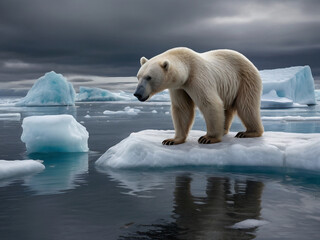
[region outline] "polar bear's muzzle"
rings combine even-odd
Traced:
[[[138,100],[142,102],[146,101],[149,97],[150,96],[146,94],[146,90],[144,86],[142,85],[138,85],[136,90],[134,94],[133,95],[138,98]]]

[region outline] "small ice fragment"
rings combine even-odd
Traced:
[[[156,110],[152,110],[152,113],[157,113],[157,111]]]
[[[230,227],[230,228],[237,229],[248,229],[252,228],[259,227],[268,223],[269,222],[264,220],[250,219],[246,219],[246,220],[239,222]]]

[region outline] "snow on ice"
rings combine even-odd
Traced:
[[[76,101],[126,101],[133,100],[134,98],[132,94],[129,95],[122,91],[118,92],[113,92],[103,89],[99,88],[79,87],[79,92],[76,96]]]
[[[10,178],[15,177],[21,176],[28,175],[40,172],[45,169],[45,167],[40,161],[32,160],[14,160],[10,161],[4,160],[0,160],[0,179]]]
[[[70,105],[74,105],[75,97],[75,91],[71,83],[66,80],[61,74],[58,74],[53,71],[47,73],[36,81],[32,87],[28,92],[26,96],[16,103],[16,106],[43,106]]]
[[[33,116],[24,118],[22,126],[23,130],[22,134],[21,139],[26,145],[27,150],[29,153],[40,152],[88,152],[88,139],[89,135],[85,127],[76,121],[73,116],[69,115],[46,115],[44,116]]]
[[[286,167],[306,169],[320,171],[320,134],[307,134],[276,132],[265,132],[263,136],[259,138],[252,138],[244,139],[234,138],[236,133],[230,133],[223,137],[223,141],[216,144],[204,145],[198,144],[197,139],[206,132],[193,130],[189,135],[187,142],[181,145],[167,146],[162,145],[163,139],[174,137],[174,131],[145,130],[137,133],[132,133],[129,137],[107,150],[96,162],[97,167],[108,168],[161,167],[183,166],[190,165],[196,166],[207,165],[228,165],[257,166]]]

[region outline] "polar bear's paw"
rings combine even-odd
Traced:
[[[259,137],[263,134],[262,133],[256,132],[238,132],[235,137],[238,138],[246,138]]]
[[[206,135],[203,136],[198,139],[198,143],[203,144],[211,144],[221,142],[221,140],[213,137],[210,137]]]
[[[185,140],[179,139],[166,139],[161,143],[164,145],[175,145],[180,144],[185,142]]]

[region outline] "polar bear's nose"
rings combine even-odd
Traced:
[[[132,94],[140,100],[142,97],[143,96],[139,93],[134,92],[136,93]]]
[[[141,86],[138,86],[134,94],[133,95],[139,99],[137,100],[140,100],[141,101],[145,92],[145,88],[144,87],[140,85]]]

